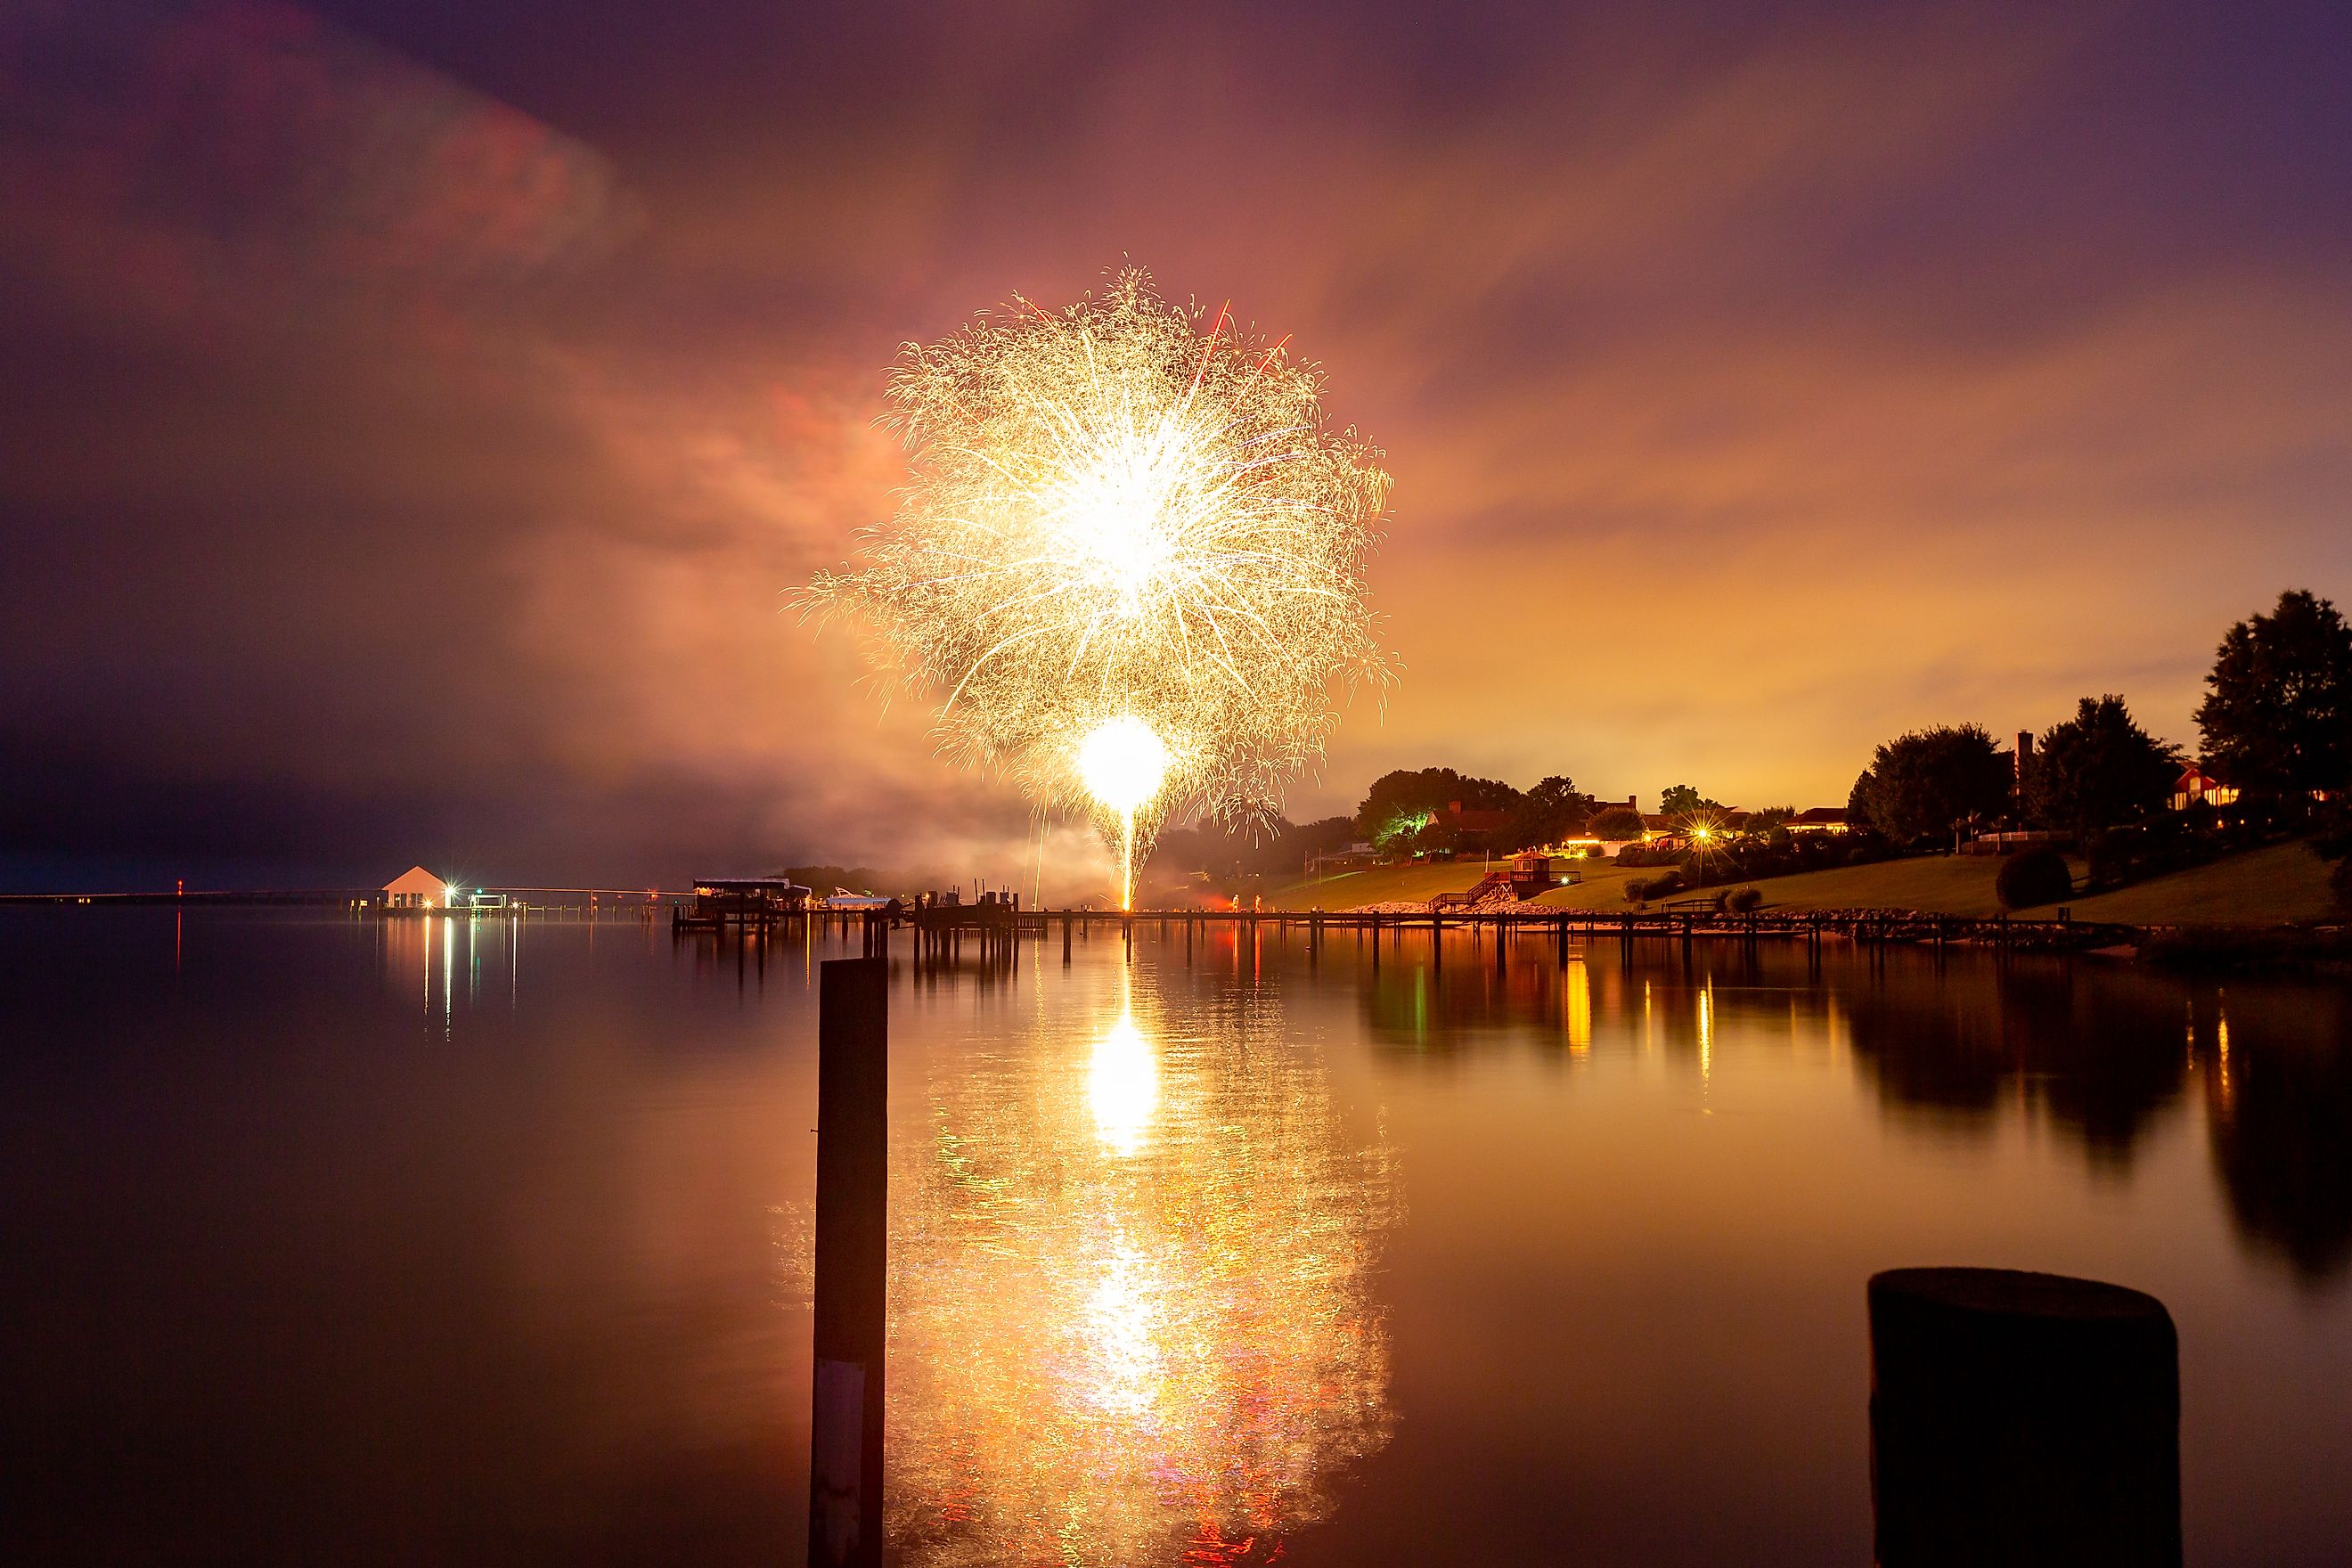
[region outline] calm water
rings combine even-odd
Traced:
[[[1815,978],[1799,950],[1639,956],[1525,941],[1498,976],[1491,945],[1388,950],[1219,936],[1192,954],[1145,929],[1128,964],[1112,939],[1026,950],[1015,973],[898,972],[894,991],[892,1522],[908,1563],[1867,1563],[1866,1277],[1890,1265],[1969,1262],[2087,1273],[2158,1293],[2182,1335],[2186,1527],[2195,1563],[2342,1563],[2352,1537],[2352,994],[2319,984],[2179,982],[2088,964],[1830,956]],[[806,1497],[815,945],[738,953],[624,924],[478,924],[157,911],[4,911],[0,925],[0,1437],[8,1452],[0,1559],[62,1563],[798,1563]]]

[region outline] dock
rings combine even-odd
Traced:
[[[1740,913],[1704,907],[1626,910],[1360,911],[1177,909],[1122,911],[1087,908],[1031,909],[992,895],[975,904],[927,898],[882,909],[830,910],[820,905],[737,923],[754,930],[770,925],[861,933],[864,952],[887,953],[893,929],[910,928],[918,963],[954,964],[969,942],[984,963],[1009,962],[1021,941],[1058,942],[1067,960],[1075,942],[1104,931],[1131,944],[1138,929],[1192,947],[1213,931],[1303,937],[1311,954],[1338,934],[1369,947],[1372,963],[1411,943],[1441,956],[1447,932],[1493,938],[1496,963],[1515,943],[1542,942],[1566,951],[1570,944],[1666,942],[1687,948],[1700,942],[1795,942],[1816,953],[1832,942],[1867,948],[1970,946],[2008,952],[2069,952],[2138,944],[2159,928],[2055,918],[1970,917],[1888,910],[1760,910]],[[677,931],[724,927],[680,920]]]

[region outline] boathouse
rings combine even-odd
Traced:
[[[383,904],[389,909],[427,909],[435,907],[445,898],[447,885],[441,878],[431,873],[421,866],[415,866],[383,887],[382,893]]]

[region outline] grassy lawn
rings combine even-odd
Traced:
[[[2266,924],[2327,919],[2334,913],[2327,880],[2329,867],[2301,842],[2267,847],[2110,892],[2071,900],[2075,918],[2148,924],[2234,923]]]
[[[1988,856],[1930,856],[1826,869],[1759,880],[1751,884],[1763,893],[1766,907],[1796,910],[1857,908],[1920,910],[1983,918],[2000,912],[1994,888],[2000,859]]]
[[[1572,909],[1600,909],[1622,910],[1628,906],[1622,891],[1624,882],[1633,878],[1654,878],[1664,875],[1667,868],[1623,868],[1609,862],[1586,860],[1576,862],[1580,879],[1576,885],[1552,889],[1538,897],[1537,903]]]
[[[1377,902],[1427,900],[1440,892],[1465,890],[1489,869],[1474,859],[1430,866],[1382,866],[1352,872],[1329,873],[1319,880],[1308,879],[1269,888],[1264,897],[1268,909],[1338,910]]]
[[[1475,860],[1417,867],[1381,867],[1270,888],[1264,897],[1268,909],[1339,910],[1373,903],[1403,900],[1425,901],[1439,892],[1466,890],[1489,870],[1505,868],[1500,862],[1491,868]],[[1606,862],[1580,860],[1573,863],[1583,880],[1579,885],[1554,889],[1538,901],[1570,908],[1622,906],[1622,884],[1629,876],[1659,876],[1661,868],[1624,868]]]
[[[2326,866],[2301,843],[2264,847],[2113,892],[2070,899],[2075,918],[2148,924],[2230,923],[2263,924],[2328,918],[2332,909]],[[1983,918],[2000,912],[1993,887],[2000,861],[1995,857],[1930,856],[1756,880],[1767,908],[1791,910],[1861,908],[1920,910]],[[1376,902],[1427,900],[1438,892],[1465,890],[1486,870],[1475,860],[1446,865],[1379,868],[1276,888],[1265,896],[1268,909],[1337,910]],[[1581,860],[1580,884],[1551,889],[1538,901],[1569,909],[1622,909],[1622,884],[1629,877],[1659,875],[1661,870]],[[2047,916],[2050,908],[2020,912]]]

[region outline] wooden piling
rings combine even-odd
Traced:
[[[808,1563],[814,1568],[880,1568],[882,1545],[884,1374],[887,1230],[887,960],[868,957],[825,961],[820,970],[814,1386]]]
[[[2178,1337],[2167,1310],[2154,1297],[2107,1283],[2008,1269],[1904,1268],[1873,1276],[1867,1289],[1872,1352],[1873,1481],[1877,1562],[1885,1568],[1941,1568],[1984,1564],[2179,1568]]]

